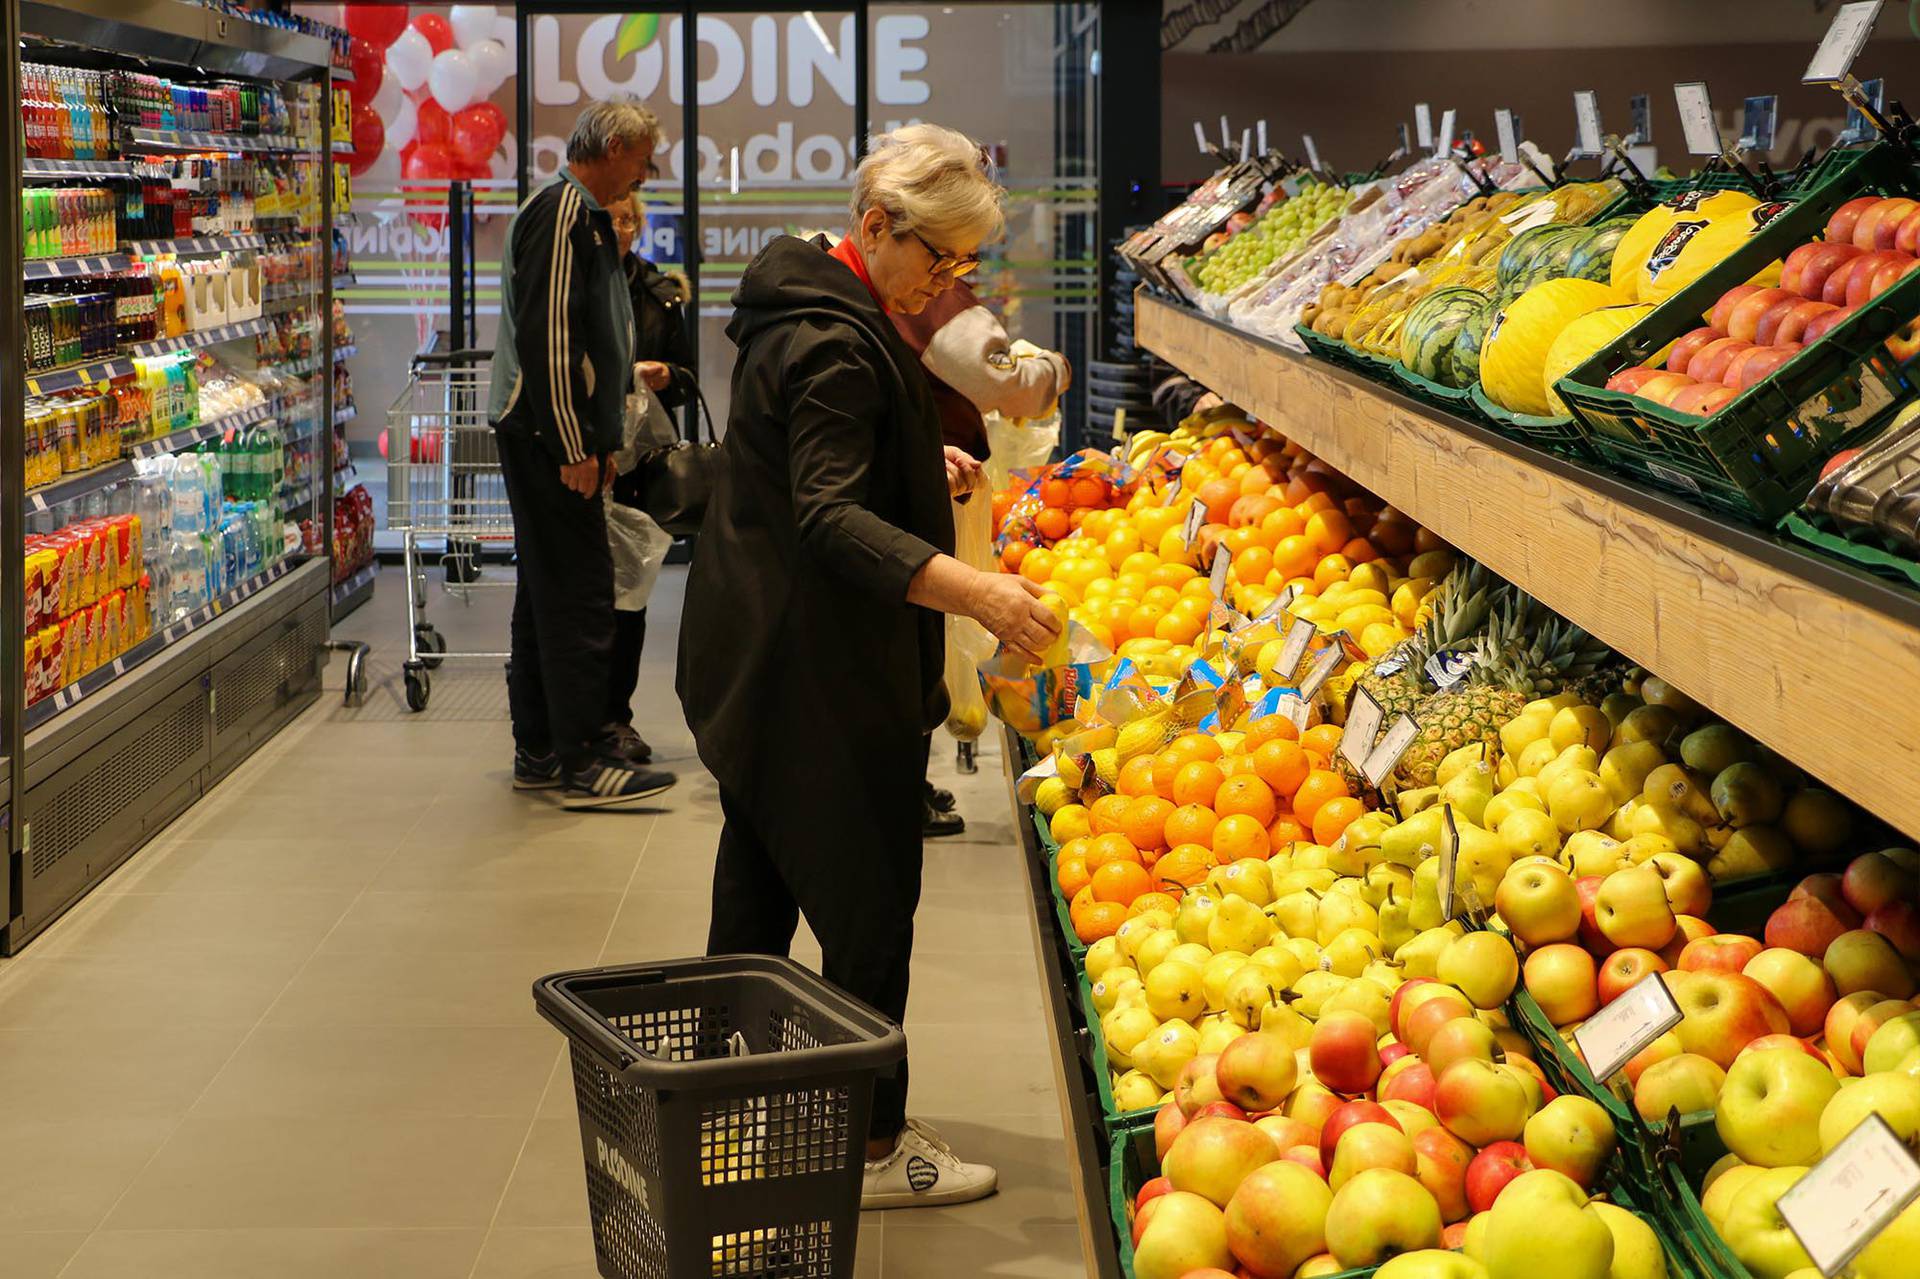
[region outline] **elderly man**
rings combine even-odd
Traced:
[[[619,446],[624,401],[633,377],[634,321],[608,207],[629,197],[650,172],[660,127],[653,113],[629,97],[595,103],[580,114],[568,143],[565,167],[517,212],[509,229],[502,270],[502,302],[489,408],[514,521],[519,576],[512,620],[508,686],[515,745],[513,784],[518,790],[560,790],[567,808],[609,808],[630,805],[673,786],[673,774],[634,766],[604,734],[604,710],[614,632],[613,574],[601,489],[613,478],[609,457]]]

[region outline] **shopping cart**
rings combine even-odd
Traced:
[[[441,539],[447,592],[471,607],[473,590],[513,583],[483,581],[480,559],[485,546],[513,543],[513,522],[493,431],[486,418],[491,351],[464,350],[414,356],[408,383],[388,412],[387,529],[401,533],[408,609],[408,655],[403,667],[407,705],[414,711],[425,710],[431,693],[430,672],[447,659],[507,659],[507,652],[453,651],[426,614],[426,577],[422,563],[421,539]]]

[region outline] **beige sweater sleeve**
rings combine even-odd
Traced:
[[[928,371],[972,402],[983,413],[997,411],[1009,418],[1039,417],[1049,411],[1068,385],[1069,371],[1066,358],[1050,350],[1037,357],[1017,359],[1011,354],[1009,337],[997,318],[986,307],[977,305],[958,314],[936,331],[921,358]]]

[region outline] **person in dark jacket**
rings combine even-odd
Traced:
[[[681,406],[687,398],[685,387],[672,370],[680,369],[692,376],[693,356],[684,318],[688,291],[685,277],[669,275],[632,251],[644,218],[637,195],[614,205],[610,211],[634,317],[634,374],[669,410]],[[606,714],[606,732],[620,754],[637,764],[650,762],[653,750],[634,727],[632,701],[637,690],[646,626],[646,609],[616,609]],[[613,499],[634,508],[642,505],[642,471],[637,468],[614,480]]]
[[[674,775],[637,768],[615,750],[603,731],[613,633],[613,570],[601,487],[611,481],[632,374],[634,320],[607,207],[627,198],[650,170],[660,127],[652,113],[632,98],[595,103],[580,114],[568,143],[566,167],[517,212],[508,230],[502,269],[501,315],[492,369],[489,411],[514,524],[518,581],[511,625],[508,689],[515,744],[513,785],[524,790],[560,789],[569,808],[628,806],[671,787]]]
[[[888,312],[919,310],[977,262],[977,246],[1002,229],[1001,191],[985,173],[977,144],[939,126],[914,125],[877,138],[855,176],[851,231],[837,246],[785,236],[769,243],[742,275],[727,333],[738,349],[719,477],[689,574],[679,649],[678,688],[700,757],[717,781],[724,820],[715,871],[708,953],[787,953],[802,914],[822,947],[824,977],[898,1022],[906,1011],[914,916],[921,888],[924,733],[945,718],[943,612],[972,616],[1016,652],[1038,653],[1058,631],[1035,586],[1016,575],[980,572],[955,559],[950,496],[971,486],[979,464],[941,441],[939,414],[916,355],[890,324]],[[905,1066],[875,1085],[863,1201],[868,1208],[963,1202],[992,1192],[994,1170],[960,1160],[928,1125],[907,1118]]]

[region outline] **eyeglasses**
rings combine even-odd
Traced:
[[[934,275],[948,275],[957,279],[976,271],[981,264],[979,254],[955,255],[936,248],[916,232],[909,232],[925,248],[932,259],[929,272]]]

